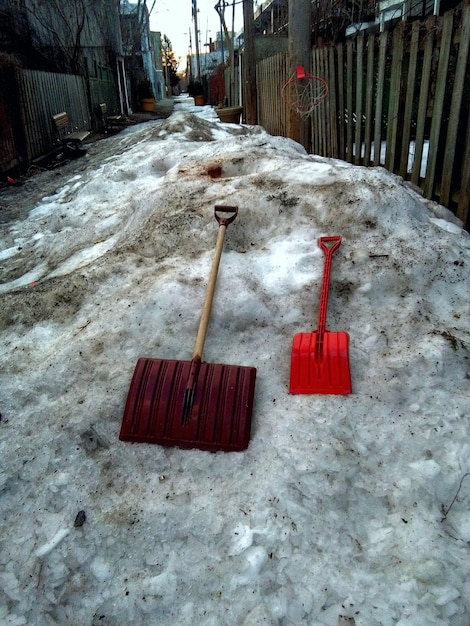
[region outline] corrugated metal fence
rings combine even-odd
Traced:
[[[6,171],[18,165],[27,166],[35,159],[48,153],[61,144],[53,121],[52,116],[63,111],[67,111],[70,121],[70,131],[98,129],[101,115],[99,107],[99,103],[106,103],[109,113],[117,108],[117,92],[115,83],[111,76],[101,79],[93,78],[87,79],[80,76],[29,70],[4,71],[0,76],[6,87],[0,94],[0,171]]]
[[[453,211],[469,227],[470,183],[470,6],[466,5],[461,12],[448,12],[442,17],[433,17],[424,22],[401,23],[391,32],[364,34],[335,47],[312,50],[310,73],[326,78],[330,91],[329,96],[312,111],[311,118],[311,151],[324,156],[339,158],[355,164],[369,166],[380,165],[421,187],[425,197],[436,200]],[[286,55],[277,55],[258,63],[257,75],[259,123],[271,133],[289,136],[289,111],[279,95],[286,80]]]
[[[91,129],[91,116],[89,110],[86,83],[85,79],[79,76],[27,70],[23,70],[18,73],[20,92],[20,106],[22,111],[27,150],[28,162],[40,155],[47,153],[55,145],[60,145],[60,141],[51,116],[64,111],[68,113],[71,125],[71,131]]]

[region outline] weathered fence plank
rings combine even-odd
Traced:
[[[435,188],[436,182],[435,178],[441,131],[442,127],[444,111],[444,100],[446,91],[450,52],[452,36],[453,14],[449,12],[444,15],[440,49],[439,50],[439,60],[436,81],[436,91],[433,106],[431,128],[429,142],[429,153],[423,192],[426,198],[432,198]]]
[[[374,91],[375,80],[374,73],[374,50],[375,38],[373,35],[369,35],[367,41],[367,53],[366,88],[365,119],[364,140],[364,164],[369,166],[371,158],[371,152],[372,124],[373,118],[372,113],[373,109]]]
[[[420,22],[413,22],[408,64],[408,75],[406,89],[406,95],[402,129],[402,140],[399,173],[403,178],[407,177],[409,154],[410,138],[412,122],[413,106],[415,99],[415,93],[416,75],[420,26]]]
[[[461,181],[458,205],[457,210],[457,217],[463,221],[463,223],[469,225],[470,210],[469,212],[470,204],[470,108],[469,108],[465,146],[463,158]]]
[[[454,163],[463,94],[465,83],[465,76],[469,50],[470,30],[470,12],[466,12],[463,17],[463,21],[459,39],[459,47],[453,83],[453,88],[444,154],[440,192],[440,202],[444,205],[448,205],[450,199],[452,178],[452,174],[454,167]]]
[[[353,161],[353,129],[354,125],[353,116],[353,67],[354,45],[354,41],[348,41],[346,44],[347,59],[346,60],[346,104],[347,108],[346,149],[347,160],[352,163]]]
[[[363,61],[364,37],[365,36],[361,35],[356,39],[356,75],[355,79],[356,83],[355,121],[355,157],[354,161],[357,165],[361,163],[362,141],[362,113],[363,91],[363,72],[364,74]]]
[[[319,154],[323,153],[322,138],[322,129],[324,125],[321,119],[320,108],[318,105],[312,112],[311,119],[311,140],[312,152],[315,154]],[[310,61],[311,67],[311,71],[314,76],[321,75],[321,71],[318,64],[318,49],[313,49],[312,52]]]
[[[323,111],[323,124],[325,128],[324,141],[325,148],[324,150],[324,154],[331,157],[331,140],[330,117],[330,109],[332,101],[328,96],[321,103]],[[321,66],[322,72],[321,76],[326,77],[328,76],[328,48],[321,48],[320,58],[321,56]]]
[[[338,79],[337,81],[339,97],[337,119],[339,130],[338,134],[339,136],[339,158],[345,160],[345,147],[346,143],[345,138],[345,127],[346,123],[345,116],[344,87],[344,49],[343,44],[340,43],[337,47],[337,57]]]
[[[329,94],[328,99],[330,103],[329,115],[330,135],[330,150],[328,155],[337,159],[339,155],[338,148],[337,123],[338,100],[337,95],[337,79],[335,69],[335,60],[333,47],[328,50],[328,74]]]
[[[387,30],[381,33],[379,40],[379,52],[377,74],[376,100],[374,126],[374,150],[373,165],[376,166],[380,164],[381,158],[382,123],[385,78],[386,56],[388,37]]]
[[[420,182],[424,144],[424,137],[427,117],[429,92],[435,36],[435,18],[426,21],[426,31],[424,45],[423,61],[422,65],[419,97],[418,102],[417,121],[414,158],[411,176],[411,182],[418,186]]]
[[[270,134],[287,136],[287,106],[281,96],[282,87],[288,81],[287,72],[287,56],[281,53],[265,59],[257,64],[258,106],[258,121]]]
[[[405,22],[400,22],[399,26],[393,31],[391,76],[390,83],[388,109],[388,116],[386,140],[386,148],[385,167],[391,171],[395,171],[397,156],[399,149],[399,138],[398,134],[400,107],[401,90],[403,66],[403,57],[404,47],[403,43]]]
[[[328,129],[329,115],[329,99],[327,98],[318,103],[320,104],[316,107],[319,118],[320,142],[320,153],[324,155],[329,155],[328,135],[329,127]],[[326,52],[326,48],[318,48],[316,56],[317,64],[317,70],[314,74],[324,78],[327,76]]]

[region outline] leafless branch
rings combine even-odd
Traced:
[[[457,491],[450,505],[446,508],[443,505],[442,509],[444,514],[444,516],[441,520],[441,522],[445,521],[450,511],[454,504],[457,499],[462,487],[463,482],[466,477],[470,476],[470,472],[464,474],[461,480]]]

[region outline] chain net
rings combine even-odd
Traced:
[[[329,91],[327,82],[323,78],[306,73],[297,71],[291,77],[283,87],[281,91],[281,95],[290,108],[296,111],[301,118],[306,119],[310,116],[315,107],[327,97]]]

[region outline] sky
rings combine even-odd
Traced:
[[[162,36],[166,34],[172,43],[176,58],[183,57],[182,66],[189,49],[191,38],[193,54],[196,54],[194,24],[192,18],[192,7],[191,0],[158,0],[150,16],[151,30],[160,31]],[[215,10],[216,0],[198,0],[197,4],[198,10],[198,27],[200,34],[199,44],[201,54],[208,50],[204,44],[209,42],[211,37],[214,42],[220,32],[220,20],[218,14]],[[235,6],[235,32],[241,29],[243,24],[243,12],[242,3],[238,2]],[[231,31],[232,21],[232,3],[226,10],[225,17],[227,28]],[[147,4],[150,10],[153,3],[148,0]]]
[[[426,199],[382,167],[367,168],[313,155],[292,140],[267,134],[261,127],[219,123],[212,107],[195,107],[191,98],[180,98],[170,118],[132,125],[118,134],[87,145],[87,155],[35,174],[0,194],[0,625],[22,626],[467,626],[470,613],[470,437],[468,428],[470,413],[470,237],[450,211]],[[238,206],[238,215],[226,231],[203,358],[208,363],[257,368],[249,446],[240,452],[217,452],[121,441],[119,435],[132,376],[139,358],[186,361],[191,358],[218,234],[215,205]],[[318,241],[321,236],[343,237],[332,258],[327,313],[327,331],[348,333],[352,393],[341,395],[289,393],[293,336],[316,330],[325,258]]]

